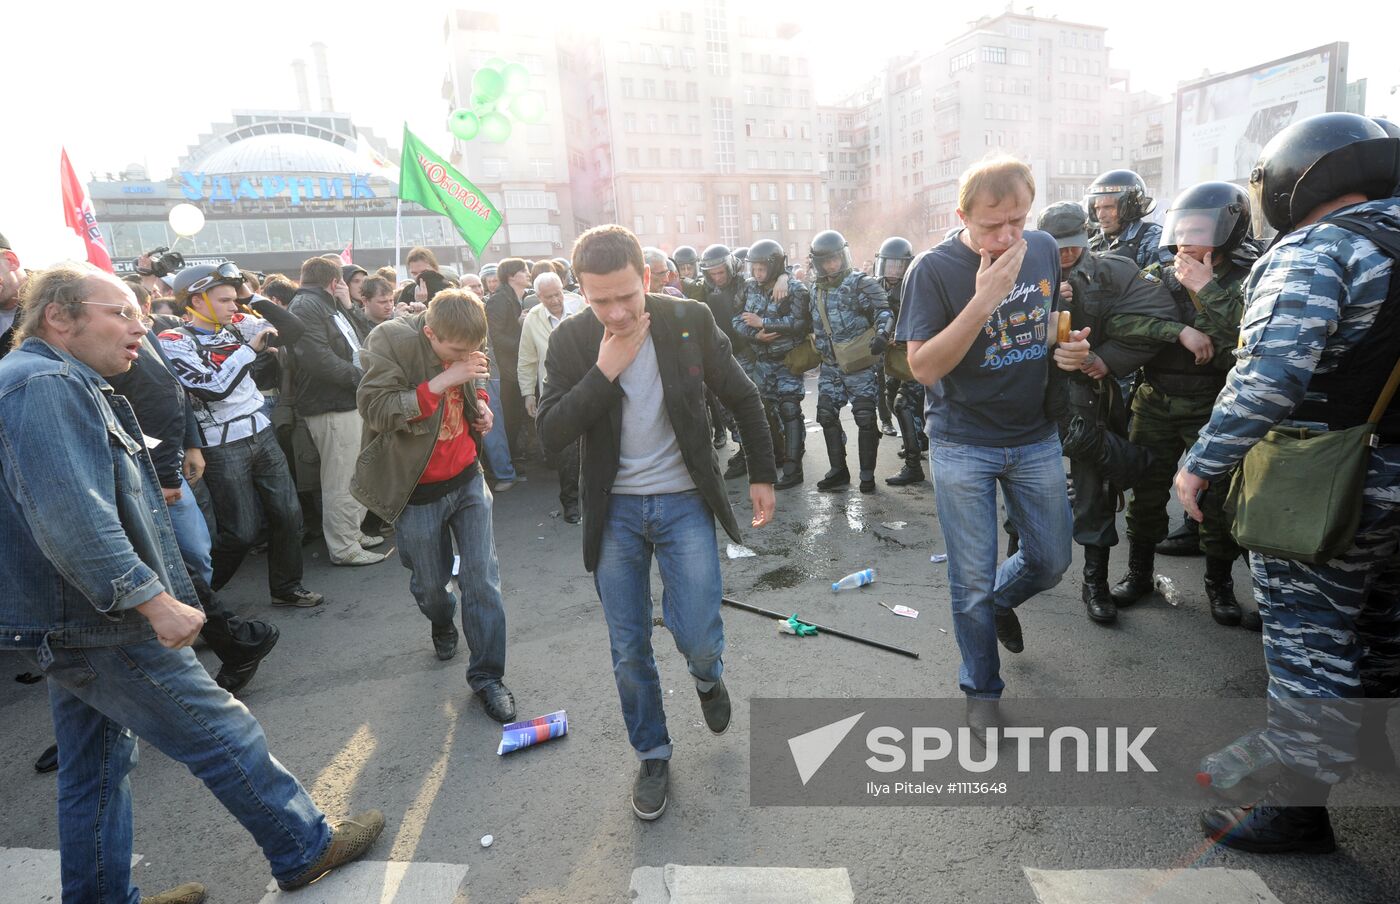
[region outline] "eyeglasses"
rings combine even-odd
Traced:
[[[201,278],[190,285],[186,291],[190,295],[198,294],[218,284],[225,284],[231,282],[239,282],[243,281],[243,275],[237,265],[231,262],[227,262],[218,266],[213,273]]]
[[[142,314],[130,305],[119,303],[92,301],[85,300],[80,303],[85,304],[116,308],[118,309],[119,316],[128,321],[140,321]]]

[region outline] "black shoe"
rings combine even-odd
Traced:
[[[972,739],[985,748],[989,729],[997,729],[999,744],[1002,726],[998,700],[967,697],[966,723],[971,732]]]
[[[859,491],[864,494],[873,494],[876,490],[876,484],[873,475],[868,478],[862,476],[859,485]]]
[[[581,515],[579,507],[577,503],[568,504],[563,507],[563,519],[566,523],[573,524],[577,524],[581,522]]]
[[[1280,853],[1293,852],[1315,854],[1332,853],[1337,846],[1326,806],[1286,805],[1278,801],[1304,795],[1325,802],[1329,789],[1324,783],[1312,781],[1288,771],[1284,776],[1268,788],[1259,801],[1252,805],[1210,809],[1203,812],[1200,818],[1201,827],[1209,839],[1224,846],[1255,853]]]
[[[1021,653],[1024,648],[1022,629],[1017,615],[1014,609],[993,605],[996,633],[997,638],[1004,648],[1012,653]]]
[[[474,691],[481,700],[488,715],[495,720],[501,723],[508,723],[514,721],[516,717],[516,708],[513,696],[501,681],[496,680]]]
[[[785,465],[782,474],[774,484],[775,489],[786,489],[802,485],[804,481],[804,475],[800,460],[795,466],[791,464]]]
[[[1183,522],[1169,534],[1167,538],[1156,545],[1155,551],[1161,555],[1187,557],[1203,555],[1199,543],[1199,523],[1183,514]]]
[[[272,605],[276,607],[292,607],[309,608],[321,605],[324,601],[323,595],[298,587],[292,592],[285,594],[276,594],[272,596]]]
[[[55,771],[58,767],[58,748],[57,744],[53,744],[44,750],[34,763],[34,768],[37,773],[47,773]]]
[[[1101,546],[1085,546],[1084,551],[1084,565],[1082,595],[1089,619],[1100,624],[1108,624],[1114,622],[1117,616],[1117,609],[1109,590],[1107,579],[1110,548]]]
[[[890,420],[885,420],[881,422],[879,429],[881,433],[888,436],[899,436],[899,431]]]
[[[645,821],[655,820],[662,815],[668,803],[669,761],[661,759],[648,759],[642,761],[632,792],[632,807],[637,817]]]
[[[1242,612],[1234,593],[1234,585],[1231,573],[1234,559],[1208,557],[1205,581],[1205,590],[1210,604],[1212,617],[1217,623],[1226,626],[1238,626],[1242,619]]]
[[[712,444],[714,449],[719,450],[725,448],[729,442],[723,428],[721,428],[715,431],[713,435]]]
[[[775,483],[775,489],[785,489],[800,485],[804,482],[803,461],[805,454],[805,424],[798,411],[798,417],[789,417],[783,423],[783,444],[785,461],[781,470],[781,475]]]
[[[276,644],[280,636],[280,630],[274,625],[265,623],[266,632],[261,642],[248,651],[246,658],[239,661],[224,663],[215,678],[217,684],[231,694],[236,695],[249,684],[259,668],[261,662]]]
[[[859,432],[857,437],[859,462],[860,492],[867,494],[874,493],[876,488],[874,474],[877,465],[878,451],[881,434],[874,430],[866,429]]]
[[[848,486],[850,482],[850,473],[846,465],[844,434],[839,424],[823,425],[823,434],[831,469],[816,483],[819,490],[826,491]]]
[[[731,718],[731,703],[728,691],[721,678],[710,691],[698,691],[702,710],[707,727],[715,734],[723,734],[729,726]]]
[[[1111,598],[1117,607],[1121,608],[1129,606],[1152,592],[1154,587],[1153,570],[1155,562],[1155,547],[1151,544],[1130,540],[1128,570],[1126,575],[1110,589]]]
[[[745,456],[742,447],[728,460],[726,469],[724,473],[724,479],[733,479],[747,474],[747,465]]]
[[[443,626],[433,624],[431,628],[431,636],[437,658],[441,661],[451,660],[455,655],[458,643],[458,632],[454,622]]]
[[[822,491],[834,490],[849,486],[851,479],[849,470],[844,467],[830,470],[817,483],[817,488]]]
[[[1262,633],[1262,618],[1258,610],[1242,610],[1239,626],[1251,631],[1258,633]]]
[[[925,481],[925,476],[921,466],[917,460],[912,461],[906,460],[905,466],[896,474],[885,479],[885,483],[890,486],[906,486]]]

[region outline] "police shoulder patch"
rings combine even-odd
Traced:
[[[1144,270],[1138,272],[1138,277],[1149,283],[1160,283],[1161,279],[1153,274]]]

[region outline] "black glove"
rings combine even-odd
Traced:
[[[869,347],[871,355],[879,355],[883,354],[888,346],[888,341],[886,337],[878,333],[870,339]]]

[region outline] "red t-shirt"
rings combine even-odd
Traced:
[[[464,394],[460,386],[449,388],[442,396],[432,393],[427,380],[417,386],[416,393],[421,414],[414,422],[432,417],[440,405],[444,406],[442,422],[429,462],[419,480],[419,484],[437,483],[455,478],[475,462],[477,455],[476,444],[471,434],[469,420],[464,411]],[[477,390],[477,397],[484,402],[488,400],[485,390]]]

